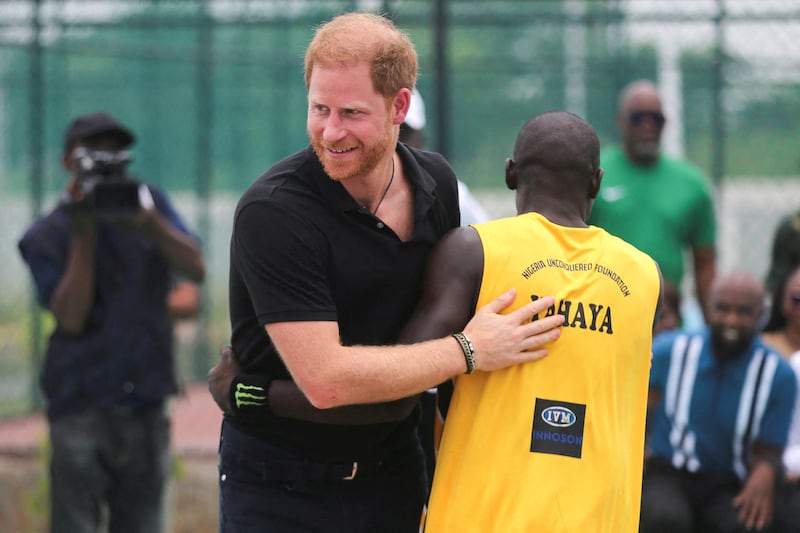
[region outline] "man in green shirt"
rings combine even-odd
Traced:
[[[666,282],[681,290],[684,273],[684,254],[690,251],[694,270],[694,282],[697,299],[705,315],[708,289],[716,271],[715,244],[716,228],[713,202],[708,181],[701,171],[691,163],[664,155],[660,149],[661,136],[665,122],[661,99],[655,84],[641,79],[628,85],[621,93],[618,118],[621,135],[621,145],[607,148],[601,153],[601,165],[605,172],[603,184],[588,223],[601,227],[627,241],[648,254],[659,264]]]

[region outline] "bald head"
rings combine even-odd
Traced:
[[[722,299],[726,295],[734,294],[743,299],[751,302],[755,305],[762,306],[765,298],[765,290],[763,285],[760,280],[750,273],[743,271],[736,271],[728,274],[718,276],[712,283],[710,291],[710,296],[712,301]]]
[[[514,149],[514,158],[522,174],[527,176],[570,175],[585,179],[599,168],[599,140],[593,128],[577,115],[563,111],[554,111],[538,115],[529,120],[519,132]]]
[[[618,110],[620,114],[625,114],[636,108],[643,103],[654,104],[661,111],[661,100],[657,86],[652,82],[648,80],[637,80],[624,87],[620,94]]]
[[[752,274],[740,271],[718,276],[710,287],[708,317],[714,354],[717,358],[725,360],[733,359],[744,355],[757,333],[765,302],[765,290],[763,284]]]
[[[596,195],[601,173],[599,166],[599,140],[595,131],[588,123],[576,115],[565,111],[552,111],[535,116],[522,127],[515,143],[513,159],[507,164],[507,182],[510,188],[517,190],[517,204],[518,212],[538,211],[552,219],[548,214],[570,217],[572,225],[580,225],[588,215],[592,200]]]
[[[628,158],[635,164],[647,166],[654,163],[659,156],[661,136],[665,122],[661,99],[656,85],[646,80],[638,80],[625,87],[621,93],[619,101],[618,122],[621,134],[623,147]]]

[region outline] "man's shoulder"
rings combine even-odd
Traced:
[[[31,268],[36,269],[36,265],[39,259],[46,257],[50,260],[59,261],[68,253],[67,247],[71,237],[71,223],[63,208],[57,208],[49,213],[35,220],[27,229],[20,238],[17,244],[18,250],[23,259]]]
[[[695,350],[703,348],[708,338],[707,331],[703,329],[694,331],[681,329],[666,331],[659,334],[653,339],[653,351],[654,357],[662,357],[671,358],[675,352],[682,354],[688,351],[692,344]]]
[[[688,159],[667,154],[662,152],[659,156],[657,166],[649,167],[647,173],[657,173],[663,176],[669,176],[670,182],[674,184],[674,180],[681,180],[686,183],[690,182],[706,187],[710,181],[701,168]],[[601,151],[601,166],[604,170],[606,175],[604,180],[610,179],[617,180],[628,178],[626,169],[634,173],[634,169],[639,168],[634,166],[626,155],[621,146],[612,144]]]
[[[24,232],[20,240],[21,242],[26,241],[44,236],[56,236],[60,234],[68,234],[71,229],[69,218],[66,213],[63,207],[57,207],[48,213],[36,219]]]
[[[786,405],[790,409],[794,407],[798,392],[798,376],[789,361],[783,356],[760,340],[757,340],[757,346],[766,351],[763,367],[774,366],[774,372],[770,381],[770,387],[771,395],[773,395]]]
[[[632,183],[636,183],[639,179],[639,170],[628,158],[620,145],[611,145],[601,150],[600,157],[600,167],[604,171],[601,192],[597,199],[596,204],[614,203],[618,199],[622,198],[621,194]]]
[[[256,187],[261,184],[273,184],[287,176],[303,172],[310,172],[313,170],[308,167],[312,153],[311,148],[308,147],[287,156],[275,163],[266,170],[251,184],[250,188]]]
[[[406,145],[406,148],[413,157],[424,167],[443,167],[452,170],[452,168],[443,155],[437,152],[411,147]]]
[[[433,210],[436,215],[440,231],[459,226],[459,211],[457,177],[450,163],[440,153],[418,149],[398,142],[397,152],[402,161],[406,177],[410,180],[415,191],[415,201],[421,201],[420,205],[424,211],[430,205],[435,206]]]
[[[306,179],[289,179],[298,176],[314,172],[313,168],[309,165],[310,159],[309,153],[310,147],[296,152],[275,163],[265,171],[249,185],[241,197],[238,204],[240,208],[255,201],[268,201],[276,191],[287,186],[306,188]]]
[[[156,207],[163,212],[167,208],[171,210],[173,203],[168,192],[158,185],[150,182],[142,182],[142,184],[149,192]]]
[[[755,344],[753,351],[754,354],[761,350],[762,350],[768,360],[772,362],[776,367],[776,372],[782,374],[787,377],[794,379],[794,370],[788,360],[770,345],[766,343],[762,338],[757,338]]]
[[[692,183],[706,187],[709,183],[709,179],[699,166],[687,159],[665,154],[660,155],[660,163],[663,170],[668,173],[671,179],[678,179],[683,180],[688,183]]]
[[[444,182],[457,187],[455,173],[450,163],[440,153],[416,148],[401,143],[398,147],[398,151],[402,157],[405,155],[410,157],[419,168],[412,172],[412,176],[420,171],[423,176],[418,176],[424,179],[425,175],[430,175],[438,185]]]
[[[312,158],[316,161],[316,157],[310,145],[287,156],[275,163],[264,172],[261,177],[267,177],[285,174],[288,172],[296,172],[302,169]]]

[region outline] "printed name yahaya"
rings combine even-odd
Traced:
[[[545,317],[552,316],[556,314],[561,314],[564,318],[563,326],[566,327],[585,329],[602,333],[613,334],[612,315],[611,307],[600,304],[592,303],[585,304],[579,301],[573,301],[564,299],[559,301],[557,310],[555,305],[549,307],[544,314]],[[531,301],[539,300],[540,295],[531,295]],[[536,321],[541,317],[537,314],[531,318],[531,321]]]
[[[575,272],[582,272],[595,271],[606,276],[616,284],[622,294],[626,297],[630,295],[629,287],[615,271],[601,264],[587,263],[568,263],[559,259],[550,258],[535,261],[526,267],[521,273],[522,277],[528,279],[537,272],[546,268],[557,268],[568,271]]]

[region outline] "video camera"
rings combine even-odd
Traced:
[[[79,168],[78,173],[79,183],[82,199],[76,202],[70,202],[74,208],[88,210],[100,215],[121,216],[138,213],[142,206],[141,197],[143,186],[138,182],[130,178],[127,172],[127,166],[132,160],[131,154],[125,150],[114,151],[89,149],[84,147],[79,147],[74,150],[72,155]]]

